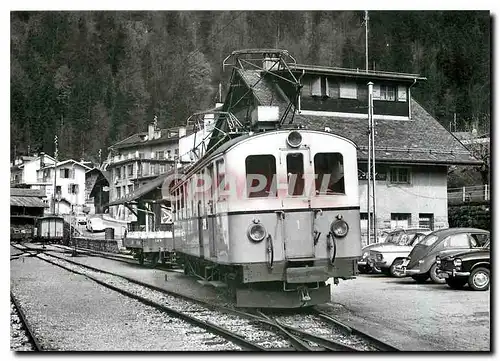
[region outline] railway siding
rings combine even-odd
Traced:
[[[141,303],[100,286],[83,276],[77,275],[33,257],[11,261],[11,290],[18,300],[34,332],[44,350],[79,351],[91,350],[96,351],[194,351],[239,350],[238,346],[210,333],[167,315]]]

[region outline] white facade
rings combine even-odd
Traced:
[[[203,156],[206,149],[210,140],[210,137],[214,127],[215,123],[214,114],[206,114],[204,117],[204,121],[203,128],[199,130],[195,133],[179,138],[179,150],[180,160],[184,162],[190,162],[195,161],[199,159]],[[192,149],[196,149],[196,153]]]
[[[59,196],[56,199],[56,214],[69,214],[71,211],[71,205],[74,205],[75,212],[80,213],[85,205],[85,174],[90,168],[70,159],[63,162],[59,162],[56,167],[56,188]],[[49,200],[49,204],[52,205],[54,193],[54,167],[46,167],[36,172],[38,181],[37,188],[45,188],[46,194]],[[50,208],[46,211],[53,212]]]
[[[37,185],[39,184],[37,173],[41,166],[40,161],[40,156],[37,156],[30,160],[24,161],[19,160],[15,162],[16,169],[11,170],[11,184],[18,184]],[[44,155],[43,159],[45,166],[49,165],[53,165],[55,161],[52,157],[48,155]]]
[[[447,166],[435,166],[421,167],[405,165],[401,168],[410,169],[408,183],[392,183],[388,173],[385,180],[376,180],[376,213],[377,229],[380,233],[383,229],[394,228],[429,227],[433,229],[448,228],[447,177]],[[361,220],[362,235],[366,242],[367,228],[367,180],[359,180],[360,212],[365,215]]]

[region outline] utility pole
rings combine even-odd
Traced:
[[[365,42],[366,60],[366,72],[368,72],[368,33],[368,24],[369,18],[368,11],[365,10],[365,18],[364,16],[365,24]]]
[[[369,82],[368,84],[368,162],[367,193],[367,204],[368,226],[368,235],[367,244],[370,244],[371,240],[372,233],[375,241],[376,239],[377,232],[376,215],[376,179],[375,156],[375,145],[374,141],[375,127],[374,117],[373,98],[373,82]],[[371,202],[373,205],[373,212],[371,212]],[[373,218],[372,220],[371,214],[373,214]]]
[[[55,135],[54,140],[55,147],[54,156],[55,161],[54,164],[54,180],[53,199],[53,214],[56,214],[56,176],[58,153],[58,139],[57,135]]]

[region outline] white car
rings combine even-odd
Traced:
[[[83,214],[78,214],[80,215],[76,215],[75,219],[77,223],[83,225],[87,223],[87,219],[85,215]]]
[[[397,268],[409,254],[418,242],[419,243],[430,231],[419,231],[421,232],[409,233],[403,233],[399,239],[399,243],[383,243],[369,250],[368,263],[371,266],[381,270],[385,274],[395,277],[403,277],[404,273]]]
[[[100,218],[90,218],[87,220],[86,229],[91,232],[104,231],[106,227],[102,219]]]

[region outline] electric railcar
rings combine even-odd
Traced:
[[[184,174],[184,179],[171,188],[176,226],[181,232],[174,231],[173,248],[186,273],[195,274],[209,281],[222,281],[232,288],[238,307],[276,307],[280,308],[308,306],[327,302],[331,300],[330,287],[326,282],[330,277],[335,280],[354,278],[361,249],[356,145],[350,140],[328,132],[296,129],[248,133],[228,141],[201,159]]]

